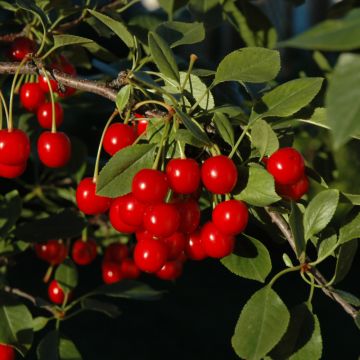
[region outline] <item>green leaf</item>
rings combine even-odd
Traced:
[[[260,153],[260,158],[266,155],[269,156],[279,148],[279,142],[276,134],[271,127],[266,121],[260,119],[252,125],[251,134],[251,141],[254,146]]]
[[[339,282],[341,281],[345,278],[349,271],[352,265],[352,263],[356,254],[358,246],[358,241],[359,240],[355,239],[353,240],[348,242],[340,246],[339,252],[337,256],[337,260],[335,272],[335,277],[334,284]]]
[[[69,293],[71,291],[77,286],[78,282],[78,273],[77,269],[75,265],[70,259],[66,259],[57,269],[55,273],[55,278],[58,283],[65,293]]]
[[[234,131],[231,123],[225,114],[224,114],[220,112],[216,112],[214,115],[212,120],[218,133],[226,143],[227,143],[232,147],[233,147],[235,143],[234,136]]]
[[[265,282],[267,276],[270,272],[272,267],[270,255],[266,247],[258,240],[252,237],[244,235],[241,239],[237,238],[234,252],[221,260],[222,264],[233,273],[237,275],[245,278],[262,282]]]
[[[132,87],[131,85],[126,85],[121,88],[116,97],[116,105],[119,112],[121,114],[127,105],[129,101],[131,95]]]
[[[325,190],[317,194],[311,201],[307,207],[304,214],[304,226],[305,240],[306,242],[309,238],[323,230],[330,222],[336,210],[338,204],[339,198],[339,191],[334,189]]]
[[[169,21],[161,24],[155,29],[156,33],[164,39],[169,45],[172,48],[182,45],[187,45],[197,43],[202,41],[205,37],[205,29],[203,24],[199,22],[192,22],[190,23],[174,21]]]
[[[174,8],[174,4],[175,0],[159,0],[159,3],[160,5],[168,15],[169,17],[169,19],[172,15]]]
[[[193,10],[200,13],[205,13],[209,11],[219,4],[219,0],[190,0],[189,3],[189,5],[192,9]]]
[[[125,43],[128,48],[130,48],[134,47],[134,42],[133,37],[131,34],[127,29],[125,25],[118,21],[97,11],[88,9],[87,11],[108,27]]]
[[[347,220],[346,224],[342,226],[341,227],[339,231],[339,243],[342,244],[347,242],[356,238],[360,238],[360,212],[353,216],[352,217],[352,218]]]
[[[188,144],[195,147],[202,148],[204,147],[204,143],[203,142],[198,140],[189,130],[185,129],[178,129],[176,133],[175,134],[175,140]]]
[[[179,83],[180,80],[178,67],[173,53],[167,44],[160,36],[153,32],[149,32],[148,39],[150,51],[153,59],[160,72]]]
[[[23,357],[31,346],[33,341],[32,316],[30,312],[26,306],[3,294],[1,294],[0,303],[0,343],[10,345],[20,352]]]
[[[325,101],[327,110],[327,123],[332,131],[335,150],[348,141],[351,136],[359,135],[360,129],[360,123],[358,120],[360,116],[360,104],[358,100],[360,96],[360,55],[350,54],[342,54],[339,58],[334,71],[331,77]]]
[[[220,63],[217,69],[214,83],[217,84],[227,81],[235,81],[255,83],[260,83],[270,81],[276,77],[280,69],[280,59],[279,52],[277,51],[267,49],[258,47],[248,47],[233,52],[226,56]]]
[[[51,215],[49,217],[21,224],[16,227],[15,234],[17,238],[27,242],[40,242],[55,239],[73,237],[80,235],[86,224],[84,217],[78,212],[69,209],[65,209],[57,214]]]
[[[328,51],[344,51],[360,48],[360,9],[354,9],[347,14],[347,16],[342,19],[334,20],[326,20],[315,26],[309,30],[291,39],[279,43],[278,46],[293,47],[305,49],[314,49]]]
[[[318,254],[318,258],[324,259],[334,254],[334,251],[337,245],[337,234],[333,231],[332,231],[325,235],[328,235],[323,239],[321,241],[319,245]]]
[[[16,0],[16,2],[17,6],[21,8],[30,12],[38,17],[45,28],[47,29],[50,23],[49,19],[42,9],[36,5],[33,1],[27,0]]]
[[[251,166],[249,169],[249,175],[247,184],[244,190],[239,194],[234,197],[237,199],[242,200],[251,205],[264,207],[280,200],[281,198],[276,194],[275,190],[274,179],[265,169]]]
[[[282,256],[282,258],[284,262],[284,264],[288,267],[292,267],[294,266],[290,257],[285,253]]]
[[[359,330],[360,328],[360,311],[358,311],[358,312],[355,319],[355,323]]]
[[[323,78],[302,78],[298,79],[295,79],[280,85],[264,95],[255,107],[250,119],[251,122],[261,118],[273,116],[282,117],[286,117],[291,115],[298,111],[310,103],[317,94],[321,88],[323,80]]]
[[[0,236],[6,235],[13,227],[16,223],[21,213],[22,205],[22,201],[17,190],[13,190],[5,195],[0,201]]]
[[[356,296],[346,291],[345,291],[338,289],[334,289],[335,292],[339,295],[347,302],[354,306],[359,307],[360,307],[360,299]]]
[[[58,351],[59,341],[59,336],[58,331],[54,330],[45,335],[45,336],[40,342],[37,347],[37,354],[38,360],[60,360]]]
[[[32,324],[33,331],[36,332],[42,330],[47,324],[50,320],[50,318],[46,318],[46,317],[39,316],[39,317],[34,318]]]
[[[206,133],[198,122],[182,111],[178,108],[175,108],[177,114],[180,118],[182,122],[185,126],[192,134],[195,138],[207,145],[208,145],[212,144]]]
[[[305,252],[306,244],[304,236],[303,215],[299,206],[293,200],[291,203],[291,213],[289,217],[289,224],[294,238],[297,258],[303,261],[305,260]]]
[[[59,360],[82,360],[82,357],[75,345],[70,339],[64,337],[60,337],[59,346]]]
[[[137,172],[144,168],[151,168],[153,164],[155,149],[156,148],[155,144],[137,144],[137,145],[126,147],[116,153],[107,163],[100,172],[97,185],[97,194],[100,195],[114,198],[130,192],[133,178]]]
[[[258,360],[265,356],[280,340],[286,331],[290,318],[289,312],[285,304],[271,287],[266,286],[255,293],[244,306],[240,315],[232,340],[232,344],[236,352],[239,357],[251,360]]]
[[[89,298],[85,298],[81,301],[81,305],[82,309],[94,311],[102,313],[112,318],[114,318],[118,317],[121,313],[117,306],[112,304],[103,302],[95,299]]]

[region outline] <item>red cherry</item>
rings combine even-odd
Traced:
[[[12,43],[10,51],[11,57],[16,61],[21,61],[27,55],[31,53],[34,53],[35,49],[35,45],[34,41],[28,38],[24,37],[17,37]]]
[[[165,263],[167,258],[167,253],[166,248],[164,244],[157,240],[152,240],[148,239],[137,243],[134,250],[134,259],[135,263],[139,269],[145,272],[155,273],[160,270]]]
[[[0,359],[3,360],[15,360],[16,356],[16,353],[13,347],[10,346],[5,344],[0,344]]]
[[[169,188],[166,176],[163,172],[157,170],[149,169],[141,169],[134,177],[132,183],[132,192],[135,198],[139,201],[145,204],[153,204],[158,203],[163,201],[169,189]]]
[[[48,294],[49,298],[53,303],[61,305],[62,304],[63,304],[65,296],[64,292],[56,280],[52,280],[49,285],[48,290]]]
[[[66,73],[67,74],[74,76],[77,74],[76,68],[72,65],[66,57],[62,55],[61,55],[51,64],[51,68],[60,70]]]
[[[41,127],[47,129],[51,129],[52,125],[52,107],[51,102],[47,102],[40,105],[37,111],[37,118],[39,123]],[[56,102],[55,105],[55,117],[56,127],[58,127],[62,124],[63,120],[63,109],[60,103]]]
[[[186,243],[185,250],[187,257],[193,260],[202,260],[206,258],[207,256],[204,249],[202,242],[201,235],[199,231],[196,231],[188,236]]]
[[[106,248],[104,256],[104,260],[107,262],[120,263],[124,260],[129,256],[129,250],[127,245],[118,243],[115,243],[111,244]]]
[[[104,283],[109,284],[115,283],[123,279],[123,275],[120,268],[120,264],[112,262],[104,261],[102,265],[102,276]]]
[[[222,155],[217,155],[219,156],[214,156],[206,160],[203,164],[201,170],[201,178],[203,183],[207,190],[213,193],[218,194],[223,194],[230,193],[236,185],[238,175],[236,166],[232,160],[227,157]]]
[[[69,162],[71,155],[71,144],[70,140],[66,134],[62,132],[58,132],[54,133],[49,131],[44,131],[38,139],[37,146],[38,153],[40,161],[46,166],[52,168],[57,168],[65,166]]]
[[[275,184],[276,188],[276,192],[282,197],[289,200],[293,200],[295,201],[300,200],[303,195],[308,192],[309,188],[309,181],[306,175],[304,174],[296,183],[288,185],[279,184],[277,183]]]
[[[11,179],[21,176],[24,172],[26,168],[27,163],[22,163],[24,164],[16,165],[8,165],[0,164],[0,177]]]
[[[141,241],[151,239],[149,240],[156,239],[156,237],[154,237],[154,235],[147,230],[143,229],[140,230],[138,230],[135,234],[137,241],[139,242]]]
[[[180,261],[169,261],[171,262],[166,262],[160,270],[156,273],[157,277],[163,280],[174,280],[178,278],[182,273],[183,263]]]
[[[223,234],[230,235],[235,235],[241,233],[245,228],[248,222],[248,211],[247,207],[243,202],[236,200],[229,200],[219,203],[214,209],[212,215],[212,220],[215,225]]]
[[[118,231],[122,233],[131,233],[135,232],[138,228],[137,226],[130,225],[124,222],[123,218],[122,217],[121,209],[123,208],[123,201],[124,203],[123,196],[115,199],[112,203],[110,209],[109,215],[110,221],[113,227]]]
[[[139,119],[134,122],[134,124],[137,136],[139,136],[143,134],[146,130],[148,125],[148,121],[143,115],[136,113],[134,114],[135,118]]]
[[[193,159],[173,159],[169,161],[166,167],[166,172],[168,181],[171,189],[177,193],[184,194],[190,194],[194,192],[198,189],[200,182],[200,168],[197,162]]]
[[[176,204],[176,206],[180,214],[180,222],[179,231],[186,233],[192,233],[196,230],[199,225],[200,221],[200,208],[197,202],[194,199],[190,198]]]
[[[303,176],[305,167],[303,158],[301,154],[296,150],[290,147],[286,147],[278,150],[269,157],[267,164],[267,169],[269,173],[273,175],[274,178],[277,183],[286,185],[295,183]]]
[[[76,199],[79,210],[88,215],[93,215],[100,214],[106,212],[109,208],[111,204],[111,199],[103,196],[96,195],[96,185],[91,177],[87,177],[80,181],[76,191]]]
[[[232,236],[226,235],[220,232],[217,228],[212,222],[207,222],[203,227],[201,231],[201,237],[202,243],[204,247],[205,253],[209,256],[215,258],[221,258],[226,256],[230,254],[233,250],[235,242],[235,238]]]
[[[185,236],[182,232],[177,232],[172,235],[168,237],[162,238],[158,241],[160,241],[166,245],[168,254],[168,259],[170,260],[174,260],[178,258],[184,250],[185,249],[186,241]]]
[[[24,165],[28,159],[30,154],[30,141],[28,136],[23,131],[18,129],[14,129],[10,131],[4,129],[0,131],[0,163],[4,165]]]
[[[134,129],[130,125],[119,123],[114,124],[110,125],[105,134],[103,143],[104,149],[108,154],[112,156],[118,151],[132,144],[136,139],[136,135]]]
[[[87,265],[94,261],[96,257],[97,253],[97,246],[95,241],[91,239],[84,241],[81,239],[75,241],[72,250],[72,257],[74,262],[79,265]]]
[[[39,75],[38,79],[38,83],[43,92],[48,93],[49,91],[49,86],[46,77],[42,75]],[[57,91],[58,87],[58,83],[56,80],[52,79],[49,76],[49,79],[52,91],[55,92]]]
[[[132,279],[136,279],[140,276],[141,272],[140,270],[137,266],[132,259],[125,259],[121,264],[120,268],[124,278]]]
[[[179,227],[180,221],[180,216],[178,211],[173,204],[160,203],[162,204],[158,204],[150,206],[145,210],[143,222],[144,222],[144,228],[157,237],[166,237],[171,235],[175,233]]]
[[[35,251],[38,257],[43,260],[46,261],[52,265],[57,265],[63,262],[67,256],[67,249],[64,243],[60,240],[50,240],[45,243],[39,243],[35,244]]]
[[[23,107],[27,110],[32,112],[36,111],[39,106],[45,101],[45,94],[43,90],[41,88],[38,83],[26,83],[21,86],[20,91],[20,101]]]
[[[139,227],[143,224],[143,217],[146,206],[140,202],[134,197],[132,193],[127,194],[121,197],[122,200],[119,206],[119,215],[124,222],[132,226]]]

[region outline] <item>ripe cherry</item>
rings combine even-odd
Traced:
[[[9,165],[1,164],[0,162],[0,177],[11,179],[21,176],[24,172],[26,168],[26,163],[23,163],[19,165]]]
[[[243,202],[236,200],[229,200],[219,203],[214,209],[212,215],[212,220],[216,227],[224,234],[231,235],[235,235],[241,233],[245,228],[248,222],[248,211],[247,207]]]
[[[112,156],[118,151],[132,144],[136,139],[136,134],[134,130],[130,125],[119,123],[114,124],[110,125],[105,134],[103,143],[104,149],[108,154]]]
[[[12,43],[10,51],[11,57],[16,61],[21,61],[27,55],[34,52],[36,47],[34,41],[28,38],[24,37],[17,37]]]
[[[184,194],[190,194],[194,192],[198,189],[200,182],[200,168],[197,162],[193,159],[173,159],[169,161],[166,167],[166,172],[168,181],[171,189],[177,193]]]
[[[170,261],[165,263],[161,269],[156,273],[157,277],[163,280],[174,280],[178,278],[182,274],[183,264],[181,261]]]
[[[43,92],[48,93],[49,91],[49,86],[46,77],[43,75],[39,75],[38,79],[38,83]],[[53,92],[56,92],[58,89],[58,82],[55,80],[49,77],[50,85]]]
[[[109,208],[111,204],[111,199],[103,196],[96,195],[96,185],[91,177],[87,177],[80,181],[76,191],[76,197],[77,205],[80,211],[81,211],[87,215],[93,215],[100,214],[106,212]]]
[[[120,267],[122,275],[123,273],[124,278],[131,279],[136,279],[140,276],[141,272],[133,260],[128,258],[123,261]]]
[[[157,240],[152,240],[148,239],[137,243],[134,250],[134,259],[135,263],[139,269],[145,272],[155,273],[160,270],[165,263],[167,259],[167,252],[166,248],[164,244]]]
[[[154,237],[154,235],[147,230],[143,229],[140,230],[139,230],[135,233],[136,239],[139,243],[141,241],[151,239],[149,240],[156,239],[156,237]]]
[[[139,227],[143,224],[143,217],[146,206],[140,202],[134,197],[132,193],[127,194],[121,197],[122,200],[119,206],[119,215],[124,222],[132,226]]]
[[[38,153],[40,161],[46,166],[52,168],[57,168],[65,166],[69,162],[71,155],[71,144],[70,140],[66,134],[62,132],[56,132],[44,131],[38,139],[37,146]]]
[[[120,265],[121,264],[108,261],[104,261],[102,265],[102,276],[104,283],[109,284],[115,283],[123,279],[123,275],[121,271]]]
[[[157,170],[151,169],[141,169],[134,177],[132,183],[132,192],[135,198],[139,201],[145,204],[153,204],[158,203],[163,201],[169,189],[169,188],[166,176],[163,172]]]
[[[184,234],[180,232],[175,232],[175,233],[168,237],[162,238],[158,241],[160,241],[165,244],[166,248],[167,248],[168,258],[170,260],[174,260],[178,258],[184,250],[185,248],[186,243],[186,239]]]
[[[95,241],[91,239],[84,241],[81,239],[77,239],[74,243],[72,250],[72,257],[74,262],[79,265],[87,265],[94,261],[96,257],[97,253],[97,246]]]
[[[57,265],[63,262],[67,256],[67,249],[64,243],[60,240],[50,240],[44,243],[39,243],[35,244],[35,251],[38,257],[43,260],[46,261],[52,265]]]
[[[303,158],[301,154],[296,150],[290,147],[286,147],[278,150],[271,155],[268,160],[267,164],[267,168],[268,172],[272,174],[275,180],[278,184],[282,184],[286,185],[295,183],[303,176],[305,167]]]
[[[21,86],[20,91],[20,101],[23,107],[27,110],[32,112],[36,111],[39,106],[43,103],[45,102],[45,94],[41,88],[40,87],[38,83],[26,83]]]
[[[0,163],[4,165],[23,165],[28,160],[30,153],[30,143],[29,138],[24,131],[18,129],[14,129],[10,131],[4,129],[0,131]]]
[[[295,201],[300,200],[302,196],[308,192],[309,188],[309,181],[306,175],[304,174],[296,183],[288,185],[279,184],[277,183],[275,184],[276,190],[277,193],[282,197],[289,200],[293,200]]]
[[[179,227],[180,221],[180,216],[178,211],[175,206],[171,204],[162,203],[160,204],[152,205],[146,208],[144,215],[143,224],[144,228],[157,237],[166,237],[171,235],[175,233]]]
[[[206,254],[211,257],[216,258],[221,258],[226,256],[230,254],[233,250],[235,242],[235,237],[227,235],[220,232],[216,226],[211,222],[207,222],[203,227],[201,231],[201,238],[204,249]]]
[[[123,206],[123,197],[119,197],[114,200],[111,205],[109,215],[110,221],[113,227],[118,231],[122,233],[132,233],[139,229],[138,228],[137,226],[130,225],[124,222],[121,210]]]
[[[185,252],[188,258],[192,259],[193,260],[202,260],[204,259],[208,256],[205,252],[204,247],[202,243],[201,235],[200,231],[196,231],[188,236],[186,241]]]
[[[51,102],[46,102],[39,106],[38,110],[37,111],[37,118],[39,123],[41,127],[47,129],[51,129],[52,125],[52,106]],[[63,109],[60,103],[56,102],[55,105],[55,117],[56,127],[58,127],[62,124],[63,120]]]
[[[15,360],[16,356],[16,353],[13,347],[10,346],[5,344],[0,344],[0,359],[3,360]]]
[[[48,294],[49,298],[53,303],[61,305],[62,304],[63,304],[65,297],[64,291],[62,290],[60,286],[56,280],[52,280],[49,285],[48,290]]]
[[[129,256],[129,250],[127,245],[118,243],[115,243],[111,244],[106,248],[104,256],[104,260],[108,262],[120,263],[124,260]]]
[[[179,230],[187,234],[192,233],[196,230],[199,225],[200,221],[200,214],[201,216],[200,208],[197,201],[191,198],[190,198],[180,202],[176,203],[176,208],[178,209],[180,216],[180,221]]]
[[[227,157],[222,155],[217,155],[219,156],[214,156],[206,160],[203,164],[201,170],[201,178],[203,183],[207,190],[213,193],[218,194],[225,194],[231,192],[235,186],[237,181],[238,175],[237,169],[233,161]]]
[[[136,113],[134,114],[135,118],[139,119],[134,122],[134,124],[136,131],[137,136],[139,136],[143,134],[146,130],[148,125],[148,121],[143,115]]]

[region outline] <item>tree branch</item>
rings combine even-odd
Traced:
[[[321,286],[322,291],[329,297],[333,300],[337,302],[344,310],[347,314],[348,313],[354,320],[359,312],[350,304],[343,299],[336,291],[332,286],[327,286],[328,281],[324,277],[319,270],[314,267],[309,270],[315,278],[316,283]],[[265,207],[265,211],[267,212],[271,219],[273,223],[277,226],[292,248],[296,254],[295,242],[291,230],[289,226],[283,217],[274,209],[270,207]],[[312,261],[308,258],[306,258],[307,263],[308,262]]]

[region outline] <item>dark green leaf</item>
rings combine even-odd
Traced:
[[[220,112],[216,112],[212,120],[213,120],[215,127],[218,133],[226,143],[233,147],[235,143],[234,138],[234,131],[232,125],[226,115]]]
[[[66,259],[57,269],[55,273],[55,278],[56,280],[64,291],[65,293],[69,293],[71,291],[77,286],[78,282],[78,273],[77,269],[75,265],[70,259]]]
[[[127,147],[117,152],[107,163],[100,172],[97,185],[97,193],[100,195],[114,198],[125,194],[131,191],[131,185],[134,175],[143,168],[151,168],[153,164],[155,148],[156,148],[154,144],[139,144],[137,145]]]
[[[318,254],[318,258],[322,258],[324,259],[334,254],[334,251],[337,245],[337,234],[333,231],[329,231],[329,234],[326,234],[326,238],[322,239],[319,245]]]
[[[244,306],[240,315],[232,340],[232,344],[238,356],[245,359],[258,360],[264,357],[280,340],[286,331],[291,317],[287,308],[275,291],[268,286],[266,286],[255,293]]]
[[[356,318],[355,319],[355,323],[359,330],[360,328],[360,310],[357,314]]]
[[[171,17],[173,12],[174,6],[174,4],[175,0],[159,0],[159,3],[160,5],[169,16],[170,17]]]
[[[5,195],[0,201],[0,236],[6,235],[12,228],[16,223],[21,213],[22,205],[22,201],[17,190],[13,190]]]
[[[85,310],[89,310],[93,311],[100,312],[112,318],[114,318],[118,317],[121,313],[117,306],[112,304],[103,302],[95,299],[89,298],[84,298],[81,302],[81,307]]]
[[[50,319],[45,317],[40,316],[35,318],[34,317],[32,324],[33,331],[36,332],[41,330],[46,326]]]
[[[219,0],[190,0],[189,3],[189,7],[190,5],[191,9],[196,11],[197,12],[201,13],[205,13],[209,11],[215,7],[219,4]]]
[[[59,346],[59,360],[82,360],[81,354],[79,352],[75,345],[70,339],[62,337],[60,337]]]
[[[359,307],[360,307],[360,299],[356,296],[346,291],[341,290],[337,289],[335,289],[335,292],[342,297],[345,301],[354,306]]]
[[[16,4],[21,8],[30,12],[39,17],[40,21],[46,29],[48,27],[50,23],[49,19],[42,9],[36,5],[33,1],[27,0],[16,0]]]
[[[59,341],[59,336],[58,331],[54,330],[44,335],[46,336],[42,339],[38,345],[37,350],[37,354],[38,360],[60,360],[58,351]]]
[[[360,213],[357,213],[354,217],[354,215],[349,219],[347,220],[346,224],[341,227],[339,233],[339,243],[342,244],[347,242],[356,238],[360,238]]]
[[[266,121],[260,119],[252,125],[251,134],[251,140],[254,146],[260,153],[260,158],[266,155],[269,156],[279,148],[279,142],[276,134],[271,127]]]
[[[116,105],[119,112],[120,113],[122,113],[129,101],[131,94],[132,89],[131,85],[126,85],[121,88],[116,97]]]
[[[349,271],[352,265],[352,263],[356,254],[358,246],[358,241],[359,240],[355,239],[353,240],[348,242],[340,246],[339,252],[337,256],[337,260],[335,273],[335,277],[334,284],[339,282],[345,278]]]
[[[175,140],[182,142],[186,144],[200,148],[202,148],[204,147],[204,143],[203,142],[198,140],[189,130],[185,129],[178,129],[175,135]]]
[[[289,224],[294,238],[296,250],[296,254],[298,258],[304,261],[305,251],[306,245],[304,235],[303,219],[303,215],[299,207],[296,203],[292,201],[291,204],[291,213],[289,217]]]

